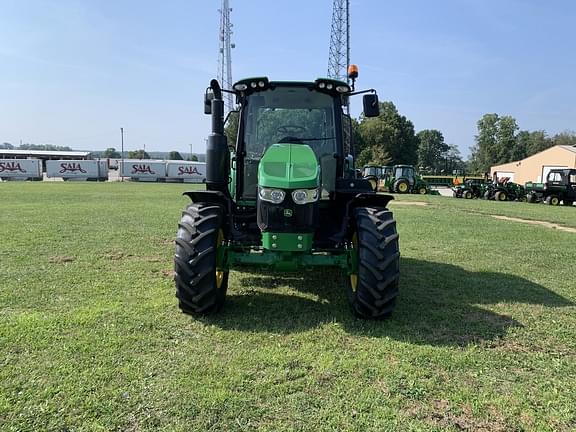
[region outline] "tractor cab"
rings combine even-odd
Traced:
[[[375,177],[379,179],[382,178],[383,174],[383,167],[375,165],[367,165],[363,167],[362,173],[362,177],[366,178],[369,177]]]
[[[415,170],[413,166],[409,165],[397,165],[393,167],[394,176],[397,180],[400,179],[406,179],[412,188],[415,183]]]
[[[554,169],[556,170],[551,170],[548,174],[546,182],[547,185],[557,187],[565,186],[569,189],[576,190],[576,169]]]

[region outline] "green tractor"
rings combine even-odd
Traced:
[[[392,167],[388,166],[372,165],[365,165],[362,170],[362,178],[363,178],[369,181],[375,191],[385,191],[386,183],[392,172]]]
[[[390,176],[386,180],[386,189],[391,192],[399,193],[403,194],[407,193],[428,194],[430,193],[430,188],[428,184],[421,176],[417,175],[414,166],[410,165],[395,165],[392,169]]]
[[[484,198],[488,200],[503,201],[519,201],[526,202],[526,189],[521,185],[510,181],[506,178],[495,183],[493,182],[487,185],[484,194]]]
[[[343,112],[351,95],[363,94],[364,116],[373,118],[379,114],[378,98],[374,90],[356,91],[345,82],[320,78],[313,82],[278,82],[263,77],[242,80],[234,84],[231,90],[222,90],[217,80],[212,80],[205,96],[205,113],[211,114],[212,132],[208,138],[206,162],[206,189],[184,192],[193,201],[184,209],[177,234],[175,257],[175,286],[180,309],[189,315],[203,315],[218,312],[225,302],[229,273],[231,269],[253,267],[267,271],[294,272],[322,267],[340,269],[346,276],[344,285],[353,313],[362,318],[377,319],[388,317],[394,309],[399,287],[399,244],[395,221],[387,206],[392,196],[375,193],[369,181],[358,177],[354,166],[350,117]],[[239,126],[236,142],[229,144],[224,133],[223,92],[232,92],[239,106]]]
[[[487,185],[483,180],[477,179],[467,179],[462,183],[458,184],[452,187],[454,197],[468,199],[479,198],[483,197],[487,189]]]

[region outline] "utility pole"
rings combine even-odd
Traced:
[[[124,160],[124,131],[123,127],[120,128],[121,134],[121,157],[120,174],[121,180],[123,183],[122,168],[123,170]]]
[[[193,151],[193,143],[190,143],[190,161],[192,161]]]

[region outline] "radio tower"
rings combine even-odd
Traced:
[[[220,10],[219,46],[218,79],[223,89],[230,89],[233,83],[232,80],[232,67],[231,52],[235,45],[231,42],[232,30],[233,25],[230,19],[230,13],[233,9],[229,7],[229,0],[222,0],[222,5]],[[233,109],[233,103],[232,94],[226,93],[224,101],[225,105],[225,115],[231,110]]]
[[[347,72],[350,61],[350,19],[349,10],[350,0],[333,0],[333,5],[331,31],[328,70],[328,77],[348,82]]]

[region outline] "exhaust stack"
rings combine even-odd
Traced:
[[[227,141],[227,138],[224,133],[224,102],[222,98],[222,91],[220,85],[217,80],[213,79],[210,83],[211,94],[207,92],[205,105],[209,103],[212,119],[212,130],[208,138],[206,156],[206,179],[207,189],[227,193],[229,180],[230,158]]]

